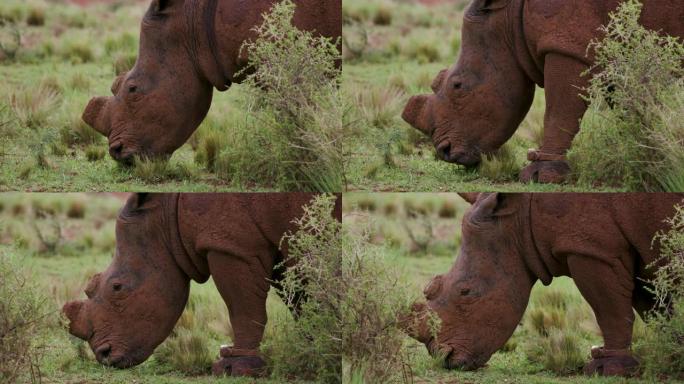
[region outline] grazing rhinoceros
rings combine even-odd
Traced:
[[[120,213],[116,227],[116,254],[108,269],[92,277],[85,291],[88,299],[66,303],[63,310],[70,321],[69,332],[87,341],[100,363],[119,368],[126,368],[142,363],[170,333],[185,307],[188,298],[190,279],[203,284],[211,276],[227,305],[234,336],[233,347],[221,347],[220,358],[212,367],[215,375],[229,374],[233,376],[260,375],[264,363],[258,352],[267,319],[265,303],[270,286],[282,278],[282,270],[273,267],[284,261],[288,264],[287,244],[278,250],[283,233],[297,229],[292,221],[303,214],[303,206],[311,200],[312,194],[185,194],[135,195],[130,198]],[[341,205],[338,197],[333,215],[341,221]]]
[[[667,227],[663,220],[675,214],[673,206],[683,201],[683,194],[481,194],[464,217],[462,224],[462,242],[458,258],[448,274],[435,276],[423,291],[428,303],[416,303],[405,324],[411,336],[424,343],[432,354],[444,354],[446,368],[475,369],[484,365],[493,353],[503,346],[519,324],[527,305],[531,290],[537,279],[547,286],[555,276],[570,276],[593,310],[604,339],[604,346],[591,351],[592,361],[584,367],[587,374],[626,375],[634,371],[639,365],[630,352],[635,309],[641,316],[654,307],[654,298],[648,290],[646,281],[653,278],[655,268],[647,267],[659,257],[658,244],[651,244],[655,233]],[[441,319],[441,326],[435,338],[427,324],[427,311],[434,311]]]
[[[581,89],[587,86],[589,78],[581,75],[593,64],[593,54],[587,52],[588,42],[600,36],[599,27],[609,21],[608,14],[620,4],[620,0],[473,0],[465,13],[462,30],[462,43],[460,55],[454,68],[442,70],[431,85],[435,94],[411,97],[402,115],[405,121],[431,137],[439,156],[446,161],[472,167],[480,163],[482,154],[496,151],[513,135],[530,108],[535,90],[535,84],[546,89],[546,108],[542,149],[529,151],[528,158],[532,162],[520,173],[521,180],[554,183],[563,181],[569,170],[565,155],[579,129],[580,121],[588,106],[580,96]],[[645,27],[684,38],[684,8],[680,1],[664,0],[644,0],[641,22]]]
[[[210,107],[214,87],[220,91],[226,91],[232,83],[239,83],[242,79],[236,74],[247,65],[247,57],[239,51],[244,41],[257,38],[253,28],[261,23],[263,15],[277,0],[153,0],[142,21],[138,59],[133,69],[115,80],[111,89],[114,97],[98,97],[91,100],[83,115],[83,121],[108,138],[110,155],[119,162],[130,163],[134,156],[167,156],[183,145],[204,119]],[[313,31],[325,37],[336,38],[341,37],[341,0],[295,0],[296,8],[293,25],[303,30]]]

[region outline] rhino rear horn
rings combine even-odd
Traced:
[[[438,93],[439,90],[446,77],[448,70],[446,69],[442,69],[437,76],[433,81],[431,85],[431,89],[432,89],[434,93]]]

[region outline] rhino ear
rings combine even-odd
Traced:
[[[476,10],[481,11],[492,11],[505,8],[511,0],[477,0],[474,4]]]
[[[480,194],[481,193],[458,193],[459,197],[460,196],[466,201],[470,204],[475,204]]]
[[[141,209],[144,204],[148,198],[148,193],[137,193],[130,196],[122,210],[122,214],[126,216],[131,216]]]
[[[152,6],[156,14],[164,11],[168,9],[170,7],[177,3],[182,3],[185,1],[181,0],[154,0]]]
[[[500,193],[489,193],[487,194],[482,194],[473,208],[475,210],[473,218],[479,221],[485,221],[492,218],[506,216],[516,212],[517,208],[510,206],[507,202],[507,195]]]

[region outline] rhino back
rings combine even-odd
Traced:
[[[587,56],[587,46],[592,39],[600,38],[599,28],[609,22],[609,13],[615,11],[623,0],[578,0],[574,1],[558,0],[525,0],[522,23],[529,49],[538,65],[543,69],[544,55],[551,53],[559,53],[577,59],[590,65],[593,60],[592,55]],[[644,0],[640,23],[648,29],[659,31],[674,36],[684,37],[684,8],[680,2],[671,0]]]

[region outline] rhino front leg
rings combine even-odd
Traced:
[[[593,347],[591,351],[592,360],[584,368],[584,373],[588,375],[597,374],[605,376],[630,376],[636,373],[639,363],[632,355],[630,350],[633,324],[635,318],[632,306],[632,296],[633,288],[628,287],[634,283],[628,278],[629,273],[617,263],[612,265],[601,262],[596,258],[581,256],[568,257],[568,267],[576,285],[593,310],[602,333],[604,341],[604,347]]]
[[[531,163],[521,171],[520,177],[521,181],[526,182],[534,181],[542,183],[561,183],[565,180],[570,171],[565,155],[580,127],[580,121],[587,108],[586,102],[580,96],[581,90],[587,86],[587,79],[580,75],[588,68],[585,64],[575,59],[559,54],[548,54],[545,58],[544,76],[546,103],[542,149],[532,151],[527,155]]]
[[[209,253],[208,260],[211,274],[220,293],[227,305],[234,336],[234,346],[221,346],[220,359],[213,364],[212,373],[218,376],[224,375],[239,376],[260,376],[264,374],[265,363],[260,356],[259,349],[267,319],[266,306],[266,300],[269,288],[270,271],[266,271],[256,258],[241,258],[219,253]],[[251,263],[245,260],[256,261]]]

